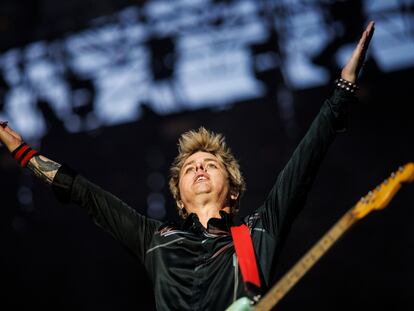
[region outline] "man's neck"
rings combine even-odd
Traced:
[[[221,218],[220,211],[222,210],[228,213],[230,213],[230,207],[226,206],[227,207],[222,207],[217,205],[211,204],[205,204],[203,205],[188,209],[189,214],[190,213],[194,213],[197,215],[200,222],[203,226],[203,227],[207,229],[208,225],[208,221],[212,218]]]

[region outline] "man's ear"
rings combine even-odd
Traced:
[[[178,208],[183,209],[184,208],[184,204],[181,200],[177,200],[176,203],[178,207]]]
[[[230,192],[230,198],[235,201],[238,199],[239,195],[239,193],[237,192]]]

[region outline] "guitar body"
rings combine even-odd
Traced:
[[[246,297],[242,297],[244,298],[241,298],[232,303],[225,311],[253,311],[254,309],[253,304],[252,306],[252,301]]]

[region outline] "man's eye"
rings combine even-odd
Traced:
[[[185,174],[189,173],[193,171],[194,171],[194,167],[189,167],[185,170]]]
[[[217,167],[214,163],[210,163],[206,166],[209,168],[217,168]]]

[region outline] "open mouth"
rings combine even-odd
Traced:
[[[198,176],[194,182],[195,183],[203,182],[204,181],[208,180],[209,179],[205,176],[203,175],[199,175],[201,176]]]

